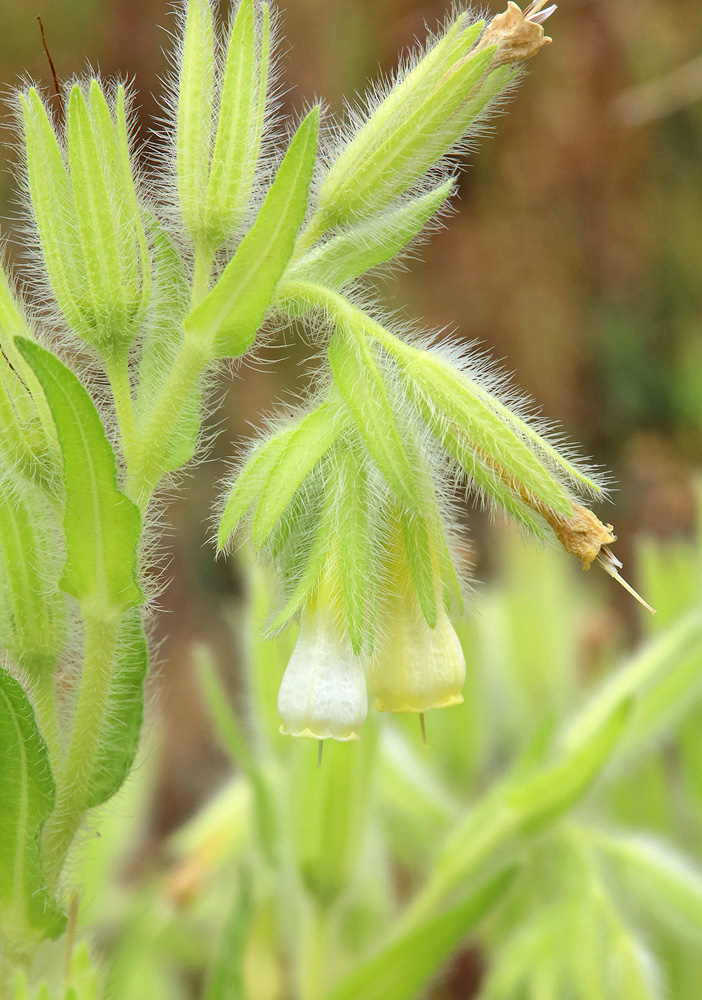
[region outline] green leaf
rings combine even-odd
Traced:
[[[214,52],[212,14],[210,0],[191,0],[188,4],[179,83],[176,140],[177,181],[181,213],[186,227],[194,237],[201,236],[202,213],[206,195],[210,160],[213,104]]]
[[[437,411],[427,397],[421,394],[416,394],[414,401],[420,414],[447,452],[458,464],[465,475],[468,482],[473,488],[477,487],[500,506],[514,519],[517,524],[538,539],[545,540],[550,533],[542,519],[516,496],[483,459],[481,455],[467,438],[456,430],[456,425],[448,422],[442,413]]]
[[[286,598],[283,607],[276,613],[267,630],[269,635],[277,632],[284,627],[306,602],[310,594],[317,585],[323,568],[328,558],[332,542],[335,523],[333,512],[335,498],[331,492],[325,499],[313,530],[299,534],[295,539],[294,551],[288,555],[288,562],[292,564],[293,572],[286,572]]]
[[[397,497],[411,509],[417,510],[419,501],[415,477],[395,419],[384,380],[372,348],[362,334],[358,334],[347,325],[335,332],[330,343],[328,353],[334,381],[355,422],[359,432],[371,456]]]
[[[47,749],[37,727],[33,710],[21,685],[8,673],[0,667],[0,801],[2,805],[2,822],[0,826],[0,923],[5,947],[11,950],[11,945],[24,947],[32,937],[58,937],[64,929],[67,919],[45,886],[41,850],[41,835],[43,827],[54,806],[55,790]]]
[[[247,879],[240,878],[234,893],[234,898],[210,976],[210,981],[205,1000],[245,1000],[244,975],[245,954],[248,935],[253,915],[253,903],[251,889]]]
[[[672,845],[642,834],[621,834],[596,831],[593,835],[595,844],[613,859],[617,875],[624,880],[628,892],[636,896],[645,904],[651,915],[668,923],[677,936],[682,933],[698,940],[702,937],[702,872],[697,864],[677,851]]]
[[[356,447],[350,445],[339,455],[340,475],[337,505],[337,525],[339,572],[345,619],[352,647],[357,656],[361,651],[368,625],[367,596],[369,587],[371,544],[371,521],[366,467]]]
[[[524,442],[522,433],[512,423],[510,411],[498,412],[495,407],[496,400],[464,375],[454,370],[439,357],[401,345],[398,352],[401,365],[408,379],[424,403],[430,406],[436,419],[465,437],[468,453],[474,452],[489,466],[493,463],[544,503],[565,516],[572,515],[571,504],[567,494],[560,482],[534,451]],[[464,469],[468,475],[475,471],[474,466]],[[503,484],[511,491],[508,481]],[[497,471],[495,479],[500,479]]]
[[[122,274],[122,281],[126,310],[124,335],[138,331],[151,295],[151,260],[136,190],[130,154],[126,115],[126,99],[124,85],[118,86],[114,119],[98,81],[94,78],[89,84],[88,109],[103,176],[107,179],[107,191],[111,201],[111,211],[116,229]]]
[[[40,491],[32,487],[22,489],[5,474],[0,471],[0,641],[18,664],[34,676],[54,668],[65,642],[66,630],[64,599],[57,586],[62,560],[62,553],[48,502]]]
[[[133,609],[125,617],[121,626],[110,683],[110,687],[98,747],[87,792],[86,809],[104,803],[117,792],[129,774],[137,754],[144,711],[144,685],[148,668],[148,650],[140,609]]]
[[[276,464],[295,428],[290,426],[262,444],[257,446],[243,467],[236,476],[230,490],[222,515],[218,531],[218,551],[222,551],[240,520],[258,500],[271,469]]]
[[[419,926],[393,940],[375,956],[358,967],[337,986],[324,996],[324,1000],[416,1000],[429,980],[437,973],[442,964],[458,946],[466,935],[484,915],[504,897],[513,883],[519,868],[509,864],[484,882],[459,903],[447,909],[439,915],[423,921]]]
[[[34,370],[43,388],[54,418],[62,455],[66,499],[63,525],[66,544],[66,563],[60,583],[61,588],[82,602],[104,602],[112,608],[125,610],[142,602],[142,594],[137,581],[137,547],[141,532],[141,520],[138,507],[118,489],[115,458],[98,413],[88,393],[74,374],[48,351],[32,342],[17,337],[17,346]]]
[[[393,258],[415,238],[434,214],[438,211],[453,191],[454,181],[448,180],[427,194],[409,201],[348,229],[312,249],[290,266],[285,279],[313,282],[333,288],[341,288],[352,279]]]
[[[18,335],[33,339],[23,308],[0,262],[0,425],[3,429],[1,448],[20,473],[28,478],[39,480],[52,477],[59,460],[55,431],[49,409],[40,386],[33,371],[15,346],[14,337]]]
[[[264,116],[260,103],[260,91],[267,81],[267,56],[270,28],[267,7],[261,31],[261,38],[257,37],[253,0],[242,0],[238,7],[230,38],[222,88],[220,107],[206,200],[207,227],[212,244],[216,246],[239,225],[249,203],[261,141]]]
[[[319,108],[315,107],[304,119],[292,141],[254,223],[214,287],[186,319],[185,327],[190,334],[201,337],[211,346],[212,357],[239,357],[250,347],[272,301],[279,281],[292,255],[296,236],[306,214],[309,189],[316,156],[319,125]]]
[[[630,752],[666,724],[675,712],[694,705],[702,695],[702,615],[695,609],[680,619],[661,636],[650,643],[624,667],[608,677],[572,724],[567,735],[567,745],[571,746],[586,741],[598,729],[617,703],[627,697],[636,697],[636,703],[624,749]]]
[[[505,794],[505,801],[509,807],[517,812],[516,827],[526,833],[533,833],[548,825],[569,810],[581,799],[610,759],[620,743],[631,714],[633,703],[632,698],[626,698],[617,704],[601,725],[585,740],[569,748],[555,765],[543,769],[534,776],[508,787]]]
[[[332,446],[347,425],[344,412],[334,403],[325,403],[304,417],[287,437],[275,461],[270,467],[254,514],[252,526],[252,538],[257,547],[264,545],[295,494],[315,466]]]
[[[435,565],[427,522],[422,515],[404,513],[402,517],[402,526],[406,553],[414,587],[424,617],[430,627],[434,628],[437,622],[438,611],[437,606],[437,575],[438,565]]]

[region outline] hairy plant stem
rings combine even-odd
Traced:
[[[46,742],[53,771],[57,770],[61,756],[61,743],[58,725],[54,692],[54,663],[51,669],[46,669],[46,665],[35,674],[36,678],[31,685],[34,702],[34,708],[41,733]]]
[[[154,492],[165,472],[164,455],[173,431],[187,401],[197,385],[210,359],[209,352],[199,338],[190,336],[186,333],[175,361],[147,423],[134,447],[129,473],[127,491],[144,512]]]
[[[56,807],[46,827],[44,837],[44,851],[47,881],[51,887],[55,887],[72,841],[83,820],[87,807],[89,787],[100,742],[108,700],[118,636],[123,613],[121,609],[102,603],[82,607],[85,629],[85,653],[78,702],[68,751],[64,765],[58,775]]]
[[[146,509],[155,490],[167,470],[164,466],[164,453],[173,429],[191,393],[195,390],[204,371],[211,359],[208,347],[200,338],[190,335],[185,331],[181,345],[170,372],[146,425],[140,433],[135,431],[134,444],[128,470],[127,492],[138,504],[143,513]],[[191,310],[195,308],[207,294],[210,288],[212,267],[212,253],[197,247],[195,251]]]
[[[136,427],[127,356],[106,362],[106,370],[109,380],[114,402],[121,438],[123,452],[128,466],[131,460],[133,450],[136,440]]]
[[[321,212],[316,212],[307,225],[300,233],[297,239],[293,256],[293,260],[297,259],[313,246],[327,231],[329,227],[328,220],[325,214]]]

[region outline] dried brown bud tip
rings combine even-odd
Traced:
[[[618,572],[623,566],[607,546],[616,540],[611,525],[603,525],[591,511],[577,504],[572,504],[573,514],[571,518],[564,518],[545,508],[541,512],[553,529],[557,537],[566,550],[579,558],[586,570],[595,562],[600,566],[643,606],[653,614],[657,613],[631,586]]]
[[[480,49],[494,45],[498,47],[490,69],[506,64],[528,60],[538,53],[542,47],[552,42],[551,38],[545,35],[541,22],[553,12],[554,7],[546,11],[540,11],[545,0],[532,4],[524,14],[519,6],[510,0],[506,11],[494,17],[487,25],[477,48]]]
[[[616,538],[611,525],[605,525],[588,509],[578,504],[572,504],[573,515],[566,518],[547,510],[543,514],[566,551],[575,556],[582,562],[585,569],[589,569],[591,565],[598,557],[602,548],[614,542]]]

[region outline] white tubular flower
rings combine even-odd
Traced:
[[[349,641],[341,632],[336,622],[333,608],[329,602],[318,598],[310,602],[303,612],[299,634],[280,687],[277,708],[282,722],[280,730],[283,734],[318,740],[332,738],[341,741],[359,740],[359,731],[367,715],[367,695],[365,675],[361,659],[354,654]]]
[[[464,700],[461,693],[466,674],[465,658],[457,635],[442,605],[438,608],[437,624],[433,629],[428,625],[413,596],[409,595],[393,601],[392,614],[386,624],[386,632],[383,642],[370,661],[369,683],[376,700],[376,709],[398,713],[423,713],[431,709],[459,704]]]

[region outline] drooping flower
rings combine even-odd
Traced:
[[[278,712],[282,722],[280,730],[283,734],[318,740],[332,738],[341,741],[357,740],[367,713],[367,693],[363,661],[354,652],[348,639],[339,626],[328,586],[323,583],[318,593],[308,603],[301,616],[299,634],[280,686],[278,701]]]
[[[417,562],[417,537],[410,519],[400,513],[400,522],[389,537],[391,543],[386,552],[387,599],[380,618],[377,641],[370,661],[369,682],[377,710],[401,713],[423,713],[431,709],[461,704],[466,672],[466,665],[461,645],[444,605],[439,553],[434,540],[430,534],[422,567]],[[434,600],[426,600],[429,593]]]
[[[386,625],[386,632],[382,644],[370,659],[369,682],[378,710],[399,713],[423,713],[431,709],[459,704],[463,701],[462,690],[466,675],[466,665],[460,641],[443,607],[439,608],[438,619],[434,629],[428,625],[413,594],[409,593],[395,597]]]

